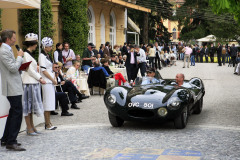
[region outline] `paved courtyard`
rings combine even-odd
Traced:
[[[27,136],[25,132],[19,134],[18,141],[28,150],[25,152],[16,152],[8,151],[4,148],[0,147],[0,159],[2,160],[13,159],[11,160],[22,159],[26,160],[35,159],[94,159],[101,160],[101,159],[128,160],[197,160],[201,159],[206,160],[235,160],[240,159],[240,94],[240,76],[233,75],[233,68],[225,66],[219,67],[215,64],[197,63],[195,67],[186,68],[182,68],[183,62],[178,60],[177,66],[167,67],[160,71],[163,78],[175,78],[176,73],[184,73],[186,78],[198,77],[203,80],[206,89],[206,93],[204,97],[203,112],[199,115],[192,115],[189,119],[188,126],[182,130],[176,130],[171,122],[161,125],[157,124],[125,122],[123,127],[119,128],[112,128],[108,120],[107,110],[103,102],[103,96],[93,96],[78,104],[81,110],[69,110],[75,115],[71,117],[52,116],[52,122],[59,128],[54,131],[45,131],[42,124],[37,127],[43,134],[36,137]]]

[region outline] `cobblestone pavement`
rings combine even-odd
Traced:
[[[240,100],[239,96],[240,90],[240,76],[233,75],[233,68],[225,66],[219,67],[215,64],[198,64],[194,67],[186,68],[182,68],[183,63],[178,61],[177,66],[167,67],[160,71],[163,78],[174,78],[177,73],[184,73],[186,78],[199,77],[203,79],[206,90],[204,101],[203,110],[200,115],[192,115],[189,119],[188,126],[182,130],[178,130],[174,128],[173,123],[169,122],[165,124],[155,124],[127,122],[120,128],[112,128],[108,120],[107,110],[103,102],[103,96],[93,96],[79,104],[81,110],[69,110],[75,115],[71,117],[52,116],[52,122],[59,128],[54,131],[45,131],[42,124],[37,127],[43,134],[36,137],[26,136],[25,132],[19,134],[18,141],[28,150],[25,152],[16,152],[8,151],[2,147],[0,149],[0,159],[14,159],[74,159],[110,159],[133,160],[153,160],[157,159],[166,160],[196,160],[200,159],[207,160],[235,160],[240,159]]]

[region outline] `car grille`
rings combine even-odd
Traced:
[[[154,113],[152,111],[148,110],[129,110],[128,113],[129,116],[134,117],[145,118],[149,118],[154,116]]]

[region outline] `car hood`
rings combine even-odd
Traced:
[[[177,89],[173,86],[154,85],[147,85],[143,86],[135,87],[128,93],[127,97],[129,101],[129,102],[137,104],[135,103],[137,103],[141,106],[145,105],[143,104],[148,104],[148,105],[152,104],[156,104],[153,106],[157,107],[161,106],[165,106],[167,101],[173,94],[176,90]]]
[[[145,103],[157,104],[158,107],[166,105],[168,99],[172,96],[176,96],[177,92],[182,89],[176,89],[174,86],[170,85],[145,85],[143,86],[134,86],[133,88],[121,87],[116,87],[111,90],[110,94],[112,94],[116,96],[117,103],[122,106],[126,105],[128,103],[137,103],[142,106]]]

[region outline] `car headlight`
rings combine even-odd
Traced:
[[[166,108],[159,108],[158,110],[158,114],[163,117],[167,115],[167,113],[168,113]]]
[[[172,110],[176,110],[180,107],[181,101],[178,97],[172,97],[168,100],[167,105],[168,109]]]
[[[110,94],[107,98],[108,102],[111,104],[115,104],[116,102],[116,96],[112,94]]]

